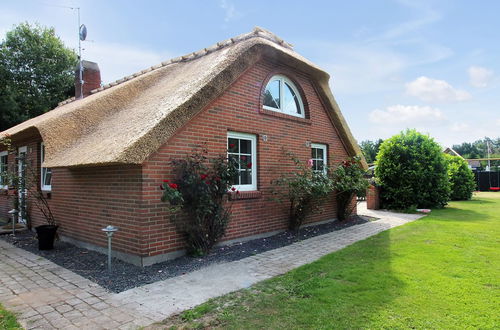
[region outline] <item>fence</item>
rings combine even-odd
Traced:
[[[488,191],[492,190],[489,188],[496,188],[500,187],[500,171],[474,171],[475,178],[477,185],[478,190],[481,191]]]

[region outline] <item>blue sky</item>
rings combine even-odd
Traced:
[[[88,41],[84,42],[83,59],[99,62],[104,82],[109,82],[156,64],[164,60],[200,49],[236,35],[250,31],[255,25],[266,28],[294,45],[296,51],[319,65],[331,75],[332,90],[357,140],[386,138],[406,128],[417,128],[420,132],[428,133],[444,146],[478,139],[487,136],[495,138],[500,136],[500,21],[498,17],[500,1],[402,1],[246,1],[227,0],[169,1],[87,1],[65,0],[19,0],[0,3],[0,38],[17,23],[26,21],[54,27],[67,46],[77,49],[77,11],[60,6],[81,7],[81,20],[88,28]]]

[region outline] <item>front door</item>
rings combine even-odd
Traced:
[[[27,220],[27,203],[26,198],[27,200],[26,177],[26,167],[27,147],[23,146],[18,148],[18,176],[19,180],[18,185],[18,198],[19,202],[18,207],[19,215],[18,219],[19,223],[26,224]]]

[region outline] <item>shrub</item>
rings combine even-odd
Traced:
[[[378,182],[382,188],[381,199],[384,206],[393,209],[406,209],[413,205],[421,208],[442,207],[447,204],[450,194],[450,190],[446,164],[441,148],[433,139],[414,130],[407,130],[384,141],[377,156],[375,175]]]
[[[451,194],[451,200],[467,200],[471,199],[473,191],[476,189],[476,185],[474,175],[472,171],[468,166],[467,162],[463,158],[456,156],[445,154],[445,158],[447,163],[448,172],[448,176],[450,184]]]
[[[337,216],[340,221],[347,219],[351,214],[355,206],[354,199],[358,194],[361,195],[366,194],[366,190],[368,187],[368,181],[364,176],[365,172],[361,165],[358,156],[352,159],[344,161],[333,171],[331,175],[334,188],[336,192],[337,210]]]
[[[279,179],[273,181],[273,183],[278,189],[273,192],[277,201],[282,202],[286,199],[290,203],[289,214],[289,229],[295,231],[299,229],[307,216],[319,210],[319,207],[329,193],[333,191],[332,181],[326,173],[320,172],[316,172],[312,170],[312,162],[310,159],[305,165],[292,154],[286,153],[291,157],[295,164],[296,168],[296,172],[289,174],[282,175]]]
[[[207,159],[205,150],[187,156],[185,159],[172,161],[177,172],[177,179],[172,182],[164,180],[161,186],[163,191],[162,201],[168,202],[171,208],[173,221],[179,230],[185,234],[188,253],[192,255],[200,255],[207,254],[214,245],[225,233],[229,221],[231,204],[226,202],[226,198],[231,188],[231,178],[237,173],[234,164],[228,162],[224,155],[214,159]]]

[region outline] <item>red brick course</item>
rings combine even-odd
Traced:
[[[307,75],[264,58],[247,71],[225,91],[171,138],[141,166],[107,166],[70,169],[64,168],[53,168],[52,190],[50,202],[62,234],[75,239],[105,247],[105,238],[100,229],[111,223],[121,229],[114,237],[114,247],[119,251],[144,257],[159,255],[183,249],[184,241],[169,218],[166,206],[160,201],[161,193],[159,186],[163,179],[174,179],[171,161],[183,157],[203,143],[211,156],[215,157],[226,152],[227,131],[256,134],[257,138],[257,180],[258,192],[245,192],[232,200],[232,216],[225,240],[230,240],[285,229],[287,225],[288,205],[271,200],[271,181],[294,168],[293,162],[284,154],[283,150],[292,152],[305,163],[311,156],[310,143],[322,143],[328,145],[328,162],[332,166],[347,158],[347,153],[312,83]],[[263,88],[271,76],[278,73],[285,75],[294,81],[302,94],[307,118],[300,118],[262,110],[262,96]],[[325,204],[321,212],[310,217],[307,222],[336,218],[335,199],[332,195]],[[34,151],[28,155],[38,160],[40,136],[32,138],[29,145]],[[36,210],[32,210],[32,221],[35,226],[44,222]],[[0,198],[0,211],[6,209],[4,200]],[[267,142],[262,138],[267,135]]]

